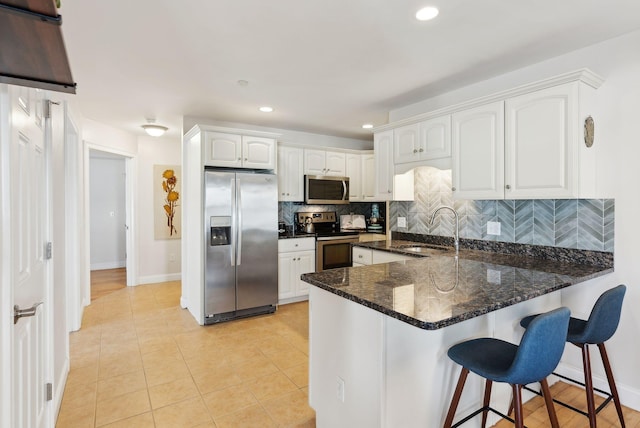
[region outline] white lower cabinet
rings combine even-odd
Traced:
[[[402,254],[393,253],[386,251],[381,251],[358,247],[354,247],[352,253],[352,258],[353,266],[361,266],[386,263],[414,259],[414,257],[402,255]]]
[[[278,286],[279,290],[278,295],[280,304],[306,300],[309,292],[308,284],[300,280],[300,276],[305,273],[315,272],[315,238],[293,238],[291,239],[280,239],[278,242]]]

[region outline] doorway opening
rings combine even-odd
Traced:
[[[90,163],[89,170],[90,245],[91,301],[110,292],[126,287],[127,252],[126,189],[126,156],[92,149],[89,152]]]

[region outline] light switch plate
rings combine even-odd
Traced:
[[[501,223],[499,222],[487,222],[487,234],[490,235],[500,235],[501,233]]]
[[[401,228],[406,228],[407,226],[406,217],[398,217],[397,220],[397,226]]]

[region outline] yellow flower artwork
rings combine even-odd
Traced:
[[[156,210],[155,227],[155,235],[156,239],[175,239],[180,238],[178,227],[180,226],[179,215],[179,205],[180,197],[179,176],[180,166],[154,165],[154,177],[160,180],[159,184],[154,178],[154,186],[157,186],[154,192],[156,195],[155,202],[160,210]]]

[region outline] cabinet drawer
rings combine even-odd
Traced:
[[[352,255],[352,259],[354,263],[365,265],[370,265],[372,262],[372,250],[359,247],[353,247]]]
[[[278,253],[296,251],[315,250],[315,238],[291,238],[289,239],[280,239],[278,242]]]

